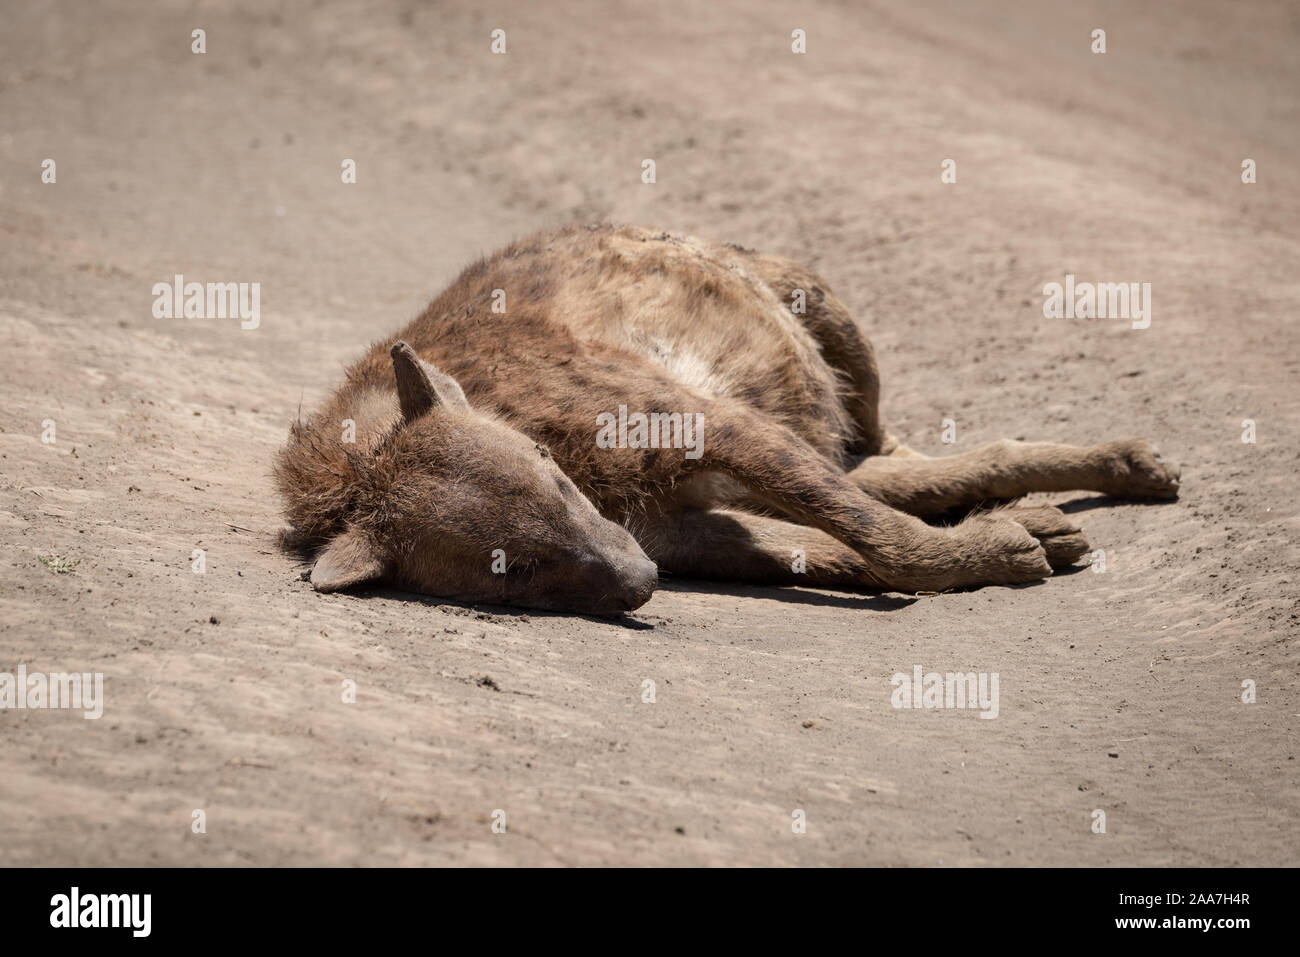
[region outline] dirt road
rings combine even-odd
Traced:
[[[1285,2],[1191,3],[594,3],[388,4],[362,18],[343,4],[13,4],[0,41],[0,671],[103,673],[105,713],[0,709],[0,864],[1288,864],[1298,860],[1297,523],[1300,206],[1295,170],[1300,124],[1300,14]],[[473,257],[541,227],[600,219],[656,225],[792,255],[813,263],[854,310],[881,357],[886,422],[906,443],[942,455],[1005,436],[1080,442],[1145,435],[1184,465],[1182,500],[1155,506],[1057,494],[1105,554],[1105,571],[1062,574],[1039,586],[913,598],[671,582],[623,622],[460,608],[393,592],[319,596],[275,544],[282,524],[268,471],[293,415],[323,398],[366,344],[403,324]],[[1043,285],[1065,278],[1152,284],[1152,324],[1043,318]],[[261,283],[261,322],[154,318],[152,287],[174,278]],[[892,675],[924,670],[999,674],[999,715],[891,707]],[[792,30],[806,30],[807,54],[791,53]],[[1107,53],[1091,53],[1093,29],[1106,30]],[[493,29],[506,30],[506,53],[491,53]]]

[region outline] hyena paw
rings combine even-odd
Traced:
[[[1128,497],[1172,499],[1178,496],[1181,470],[1176,464],[1166,461],[1152,444],[1146,440],[1131,438],[1107,443],[1101,447],[1106,451],[1106,488],[1101,489],[1109,494]]]
[[[1072,522],[1059,508],[1048,506],[1008,508],[996,514],[1020,525],[1041,543],[1051,568],[1063,568],[1072,565],[1082,556],[1090,551],[1090,545],[1079,527]]]
[[[1000,513],[973,516],[952,529],[963,556],[964,584],[971,585],[1027,583],[1051,577],[1052,572],[1047,553],[1041,541],[1022,524],[1002,517]]]

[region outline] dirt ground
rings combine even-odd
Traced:
[[[328,3],[8,4],[0,44],[0,670],[103,672],[106,710],[99,721],[72,711],[0,710],[0,864],[1294,865],[1300,846],[1297,770],[1298,426],[1300,12],[1288,2],[944,2],[372,4]],[[881,357],[886,423],[925,453],[948,454],[1003,436],[1078,442],[1145,435],[1184,466],[1182,499],[1160,506],[1058,494],[1107,561],[1039,584],[915,598],[667,581],[648,605],[620,621],[466,608],[394,592],[316,595],[275,541],[282,523],[269,467],[295,413],[323,399],[364,346],[408,320],[469,261],[517,236],[578,219],[652,224],[809,260],[854,310]],[[1069,273],[1081,280],[1152,283],[1152,323],[1044,319],[1042,286]],[[261,283],[261,323],[154,318],[152,285],[180,273],[193,280]],[[891,707],[891,675],[914,669],[999,673],[1000,715]],[[491,54],[492,29],[506,29],[507,53]],[[1092,29],[1106,29],[1107,53],[1090,52]],[[191,53],[192,29],[206,29],[207,53]],[[793,29],[807,31],[807,54],[790,52]],[[343,159],[357,161],[357,183],[340,183]],[[657,161],[657,183],[641,183],[642,159]],[[958,444],[941,443],[942,420],[956,421]],[[1258,183],[1240,181],[1244,158],[1256,160]],[[957,184],[939,181],[947,158],[957,161]]]

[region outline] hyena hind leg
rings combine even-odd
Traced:
[[[953,508],[1000,500],[1013,500],[1034,492],[1089,490],[1122,497],[1147,498],[1174,498],[1178,495],[1180,470],[1164,460],[1151,444],[1142,439],[1124,439],[1093,446],[1081,446],[1001,440],[967,452],[940,458],[881,456],[867,458],[849,472],[849,478],[862,490],[898,509],[916,515],[934,515]]]

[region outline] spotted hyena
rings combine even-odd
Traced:
[[[660,571],[697,578],[916,592],[1040,580],[1090,550],[1082,534],[1061,511],[1051,507],[978,509],[1035,492],[1089,489],[1123,497],[1176,497],[1179,472],[1142,439],[1124,439],[1087,447],[1004,440],[957,455],[931,459],[900,445],[879,420],[879,375],[872,350],[844,306],[812,270],[787,259],[646,228],[574,227],[520,241],[470,266],[417,319],[361,357],[323,408],[295,425],[277,463],[277,479],[296,539],[318,550],[310,580],[322,592],[373,581],[451,599],[602,613],[634,609],[651,597]],[[955,525],[933,522],[955,510],[967,512]]]

